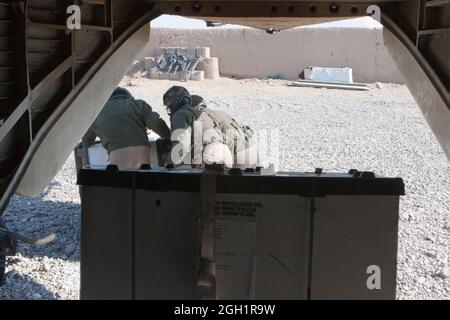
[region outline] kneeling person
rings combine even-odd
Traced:
[[[171,120],[171,128],[173,145],[172,158],[175,164],[192,164],[197,165],[218,163],[224,164],[228,167],[246,166],[254,166],[257,162],[256,144],[253,137],[253,131],[248,127],[240,125],[225,112],[208,109],[202,97],[190,94],[184,87],[174,86],[164,94],[163,100]]]

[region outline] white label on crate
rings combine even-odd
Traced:
[[[256,230],[256,224],[255,220],[258,209],[262,208],[262,203],[246,202],[218,201],[216,204],[216,239],[215,246],[217,286],[219,299],[249,299],[251,296],[253,271],[255,254]]]

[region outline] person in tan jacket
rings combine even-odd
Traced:
[[[253,130],[246,126],[242,126],[225,112],[208,108],[203,98],[197,95],[191,95],[186,88],[179,86],[173,86],[163,95],[163,102],[167,109],[171,121],[172,143],[172,159],[175,164],[192,164],[196,166],[215,163],[224,164],[228,167],[239,167],[243,168],[254,167],[258,162],[257,148]],[[198,137],[199,141],[195,141]]]

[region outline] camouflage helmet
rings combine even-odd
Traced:
[[[185,105],[192,106],[192,98],[188,90],[181,86],[173,86],[164,94],[163,98],[163,102],[167,109],[169,115],[175,112],[179,109]]]
[[[192,107],[196,107],[203,103],[204,103],[204,101],[203,97],[202,97],[198,95],[192,95]]]

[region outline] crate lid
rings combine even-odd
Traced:
[[[306,196],[304,197],[334,195],[405,195],[404,181],[400,178],[393,178],[381,177],[369,172],[362,172],[353,169],[348,173],[314,173],[282,172],[271,175],[262,175],[255,172],[242,172],[238,174],[226,172],[217,176],[217,193],[224,193],[279,194]],[[204,170],[194,169],[174,169],[132,170],[122,171],[110,168],[106,169],[83,169],[78,172],[78,184],[84,186],[97,186],[119,188],[131,188],[143,190],[167,192],[168,191],[199,192],[200,188],[201,176]]]

